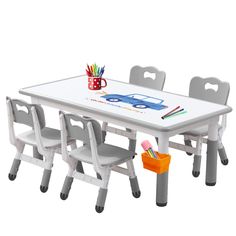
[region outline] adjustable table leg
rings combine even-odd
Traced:
[[[209,124],[208,131],[207,151],[206,173],[206,177],[205,181],[206,185],[210,186],[214,186],[216,184],[217,174],[217,159],[218,139],[218,117],[213,119],[212,119]]]
[[[157,174],[156,191],[156,205],[162,207],[167,205],[168,189],[168,171],[162,174]],[[159,137],[158,140],[158,151],[161,153],[168,154],[168,152],[169,138],[163,135],[164,136]]]

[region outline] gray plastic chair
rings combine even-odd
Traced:
[[[159,90],[163,90],[164,85],[166,76],[165,72],[161,71],[160,71],[156,68],[152,66],[147,67],[135,66],[133,68],[132,66],[130,73],[130,77],[129,81],[131,84],[140,85],[140,86],[150,88]],[[147,72],[150,73],[155,74],[155,78],[153,79],[149,77],[145,77],[145,73]]]
[[[189,94],[190,97],[199,99],[219,104],[226,105],[227,101],[229,95],[230,87],[229,83],[220,81],[219,79],[211,77],[204,79],[200,77],[195,77],[190,81]],[[196,141],[197,145],[197,152],[194,156],[193,168],[192,173],[194,177],[198,177],[200,173],[201,155],[201,151],[202,143],[207,141],[203,137],[208,135],[208,125],[202,127],[194,129],[184,133],[184,137],[185,145],[192,146],[191,139]],[[221,124],[218,125],[218,150],[221,161],[223,165],[228,165],[228,159],[222,141],[222,136],[224,131],[226,127],[226,115],[222,116]],[[217,87],[215,90],[211,88],[207,88],[208,85]],[[192,155],[192,153],[187,153],[188,155]]]
[[[7,104],[8,116],[9,132],[10,140],[11,144],[15,146],[17,150],[17,152],[12,164],[9,175],[8,176],[11,181],[15,180],[21,161],[25,161],[36,165],[40,167],[44,168],[43,176],[41,181],[40,190],[43,192],[47,192],[50,179],[52,166],[53,166],[53,160],[55,152],[59,152],[60,154],[61,142],[60,131],[58,130],[46,127],[45,120],[44,112],[41,106],[37,105],[29,104],[24,101],[15,99],[10,99],[8,96],[6,99]],[[16,123],[25,125],[31,128],[27,131],[16,135],[15,126]],[[23,154],[24,149],[25,145],[29,145],[33,147],[33,156],[30,156]],[[74,140],[70,140],[66,143],[72,145],[76,142]]]
[[[101,126],[98,122],[90,118],[67,114],[60,112],[60,117],[62,145],[62,154],[63,160],[69,165],[69,169],[60,194],[61,199],[64,200],[68,198],[69,193],[74,178],[79,179],[86,182],[100,187],[95,208],[98,213],[102,212],[104,208],[110,174],[112,170],[129,176],[133,196],[137,198],[141,195],[139,188],[137,177],[135,173],[132,158],[135,154],[134,152],[115,146],[103,143],[102,140]],[[79,161],[92,164],[98,178],[85,174],[84,171],[80,171],[76,168],[78,160]],[[69,138],[79,140],[83,142],[84,145],[71,151],[67,150],[66,140]],[[119,166],[122,162],[127,164],[127,169]],[[71,121],[75,122],[77,123],[72,125]]]
[[[140,86],[158,90],[163,90],[164,85],[166,76],[166,74],[164,71],[160,71],[156,68],[152,66],[144,67],[143,67],[136,65],[131,68],[130,73],[129,83]],[[132,130],[128,129],[125,131],[118,129],[109,126],[107,122],[103,122],[102,127],[102,133],[103,141],[105,141],[106,136],[107,132],[109,132],[121,135],[129,138],[129,150],[131,150],[135,152],[136,144],[136,132]],[[147,72],[153,74],[155,74],[155,78],[153,79],[149,77],[146,77],[145,74]]]

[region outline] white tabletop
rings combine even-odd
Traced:
[[[107,86],[101,90],[96,91],[88,89],[88,81],[87,76],[79,76],[71,78],[21,89],[19,93],[35,97],[42,98],[51,101],[68,105],[72,105],[79,108],[84,108],[88,110],[106,114],[106,115],[124,119],[130,122],[131,121],[161,130],[162,131],[167,131],[179,128],[187,124],[193,123],[197,121],[205,120],[231,111],[230,107],[191,98],[184,96],[146,88],[118,81],[107,79]],[[159,99],[163,100],[163,105],[167,106],[165,109],[159,110],[148,108],[141,109],[133,107],[132,104],[124,102],[110,102],[101,96],[113,94],[119,95],[123,98],[128,95],[135,94],[135,98],[143,99],[155,103],[160,103]],[[177,106],[184,108],[187,113],[163,120],[161,117]],[[152,98],[143,97],[148,96]]]

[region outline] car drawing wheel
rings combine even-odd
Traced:
[[[140,109],[144,109],[148,108],[148,106],[144,104],[134,104],[133,107]]]
[[[106,100],[110,102],[117,102],[122,101],[118,98],[107,98]]]

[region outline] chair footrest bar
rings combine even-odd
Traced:
[[[183,151],[195,154],[197,150],[196,149],[196,148],[189,146],[185,146],[185,145],[170,141],[169,143],[169,147]]]
[[[32,164],[36,165],[45,169],[49,169],[53,166],[51,164],[39,159],[35,158],[32,157],[24,154],[21,154],[20,160],[25,161]]]
[[[128,169],[118,166],[114,166],[113,168],[112,166],[112,170],[119,173],[129,176],[129,174]]]
[[[102,187],[103,185],[103,181],[92,176],[90,176],[86,174],[81,173],[74,171],[73,173],[73,177],[75,178],[91,184],[95,185],[99,187]]]
[[[196,141],[199,139],[199,136],[185,135],[186,139]],[[207,140],[207,138],[202,138],[202,142],[205,143],[207,143],[208,138]]]
[[[109,126],[106,127],[106,131],[108,131],[108,132],[116,134],[122,136],[126,137],[130,139],[134,139],[134,140],[136,139],[136,135],[135,132],[130,131],[132,132],[130,132],[120,129]]]

